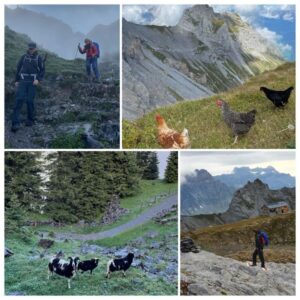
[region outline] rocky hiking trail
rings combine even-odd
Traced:
[[[246,262],[241,262],[230,258],[226,258],[201,250],[199,253],[181,253],[181,293],[185,295],[295,295],[295,264],[289,263],[271,263],[266,262],[267,272],[263,271],[259,265],[256,267],[248,267]]]
[[[156,217],[158,213],[168,210],[178,203],[178,195],[174,195],[169,197],[159,204],[151,208],[134,219],[126,223],[114,228],[102,232],[86,234],[66,233],[56,233],[55,235],[56,239],[62,239],[60,240],[68,239],[86,241],[95,240],[99,240],[115,236],[128,230],[143,224],[155,217]]]
[[[5,131],[6,148],[109,148],[118,147],[119,143],[119,86],[117,81],[113,80],[104,80],[98,83],[86,82],[83,78],[69,75],[64,76],[62,75],[55,78],[50,78],[42,82],[41,86],[38,87],[35,99],[35,115],[36,119],[35,124],[31,127],[25,127],[26,115],[26,103],[24,103],[20,117],[21,125],[20,129],[15,133],[11,132],[11,115],[13,111],[15,95],[15,88],[7,79],[5,96],[6,100]]]

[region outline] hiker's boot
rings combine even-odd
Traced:
[[[34,121],[28,120],[27,120],[25,124],[27,127],[30,127],[34,125]]]
[[[13,126],[12,124],[11,131],[15,133],[16,132],[20,129],[20,125],[16,124],[14,124]]]

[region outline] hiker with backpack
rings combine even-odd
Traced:
[[[34,123],[34,100],[36,92],[36,88],[43,78],[45,73],[44,64],[42,57],[38,54],[37,47],[35,43],[29,43],[27,52],[20,59],[17,65],[17,70],[15,79],[16,93],[15,101],[15,105],[12,117],[12,124],[11,131],[16,132],[20,127],[20,122],[19,118],[20,114],[24,101],[26,101],[27,107],[27,117],[26,126],[32,126]]]
[[[264,231],[260,230],[254,230],[255,236],[255,246],[256,248],[252,256],[252,263],[253,264],[249,265],[253,267],[256,266],[257,255],[258,255],[261,263],[261,268],[265,271],[266,271],[264,255],[263,252],[264,246],[268,246],[269,242],[268,236]]]
[[[98,63],[97,61],[100,55],[99,45],[91,40],[87,38],[84,41],[85,45],[82,49],[79,42],[78,47],[78,49],[81,54],[86,54],[86,69],[87,75],[90,79],[91,77],[91,69],[92,67],[95,76],[95,80],[98,81],[100,76],[98,68]]]

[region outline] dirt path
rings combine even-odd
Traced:
[[[142,224],[150,220],[154,217],[160,212],[164,210],[170,209],[174,205],[178,205],[178,199],[177,195],[173,195],[163,201],[159,204],[151,208],[134,219],[126,223],[112,229],[106,231],[95,233],[86,234],[66,233],[56,233],[56,238],[61,239],[72,239],[85,241],[90,240],[98,240],[106,238],[115,236],[126,231]]]

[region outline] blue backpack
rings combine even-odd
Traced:
[[[262,231],[260,231],[259,235],[259,239],[261,236],[264,240],[264,245],[267,246],[269,245],[269,238],[266,232]]]
[[[97,49],[97,53],[96,57],[99,58],[100,56],[100,48],[98,43],[97,42],[93,42],[93,46],[94,44]]]

